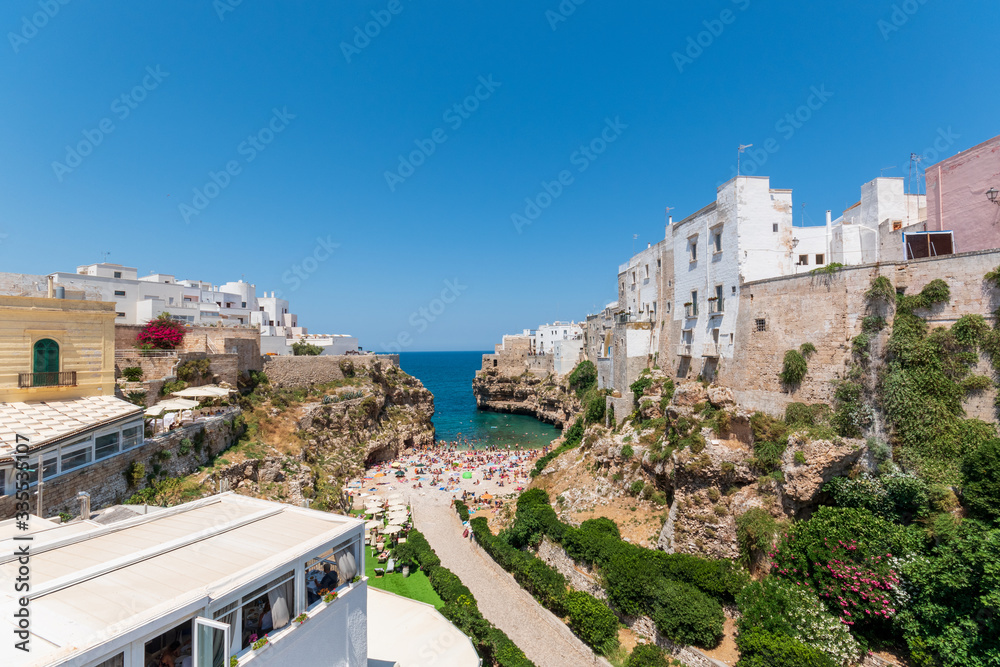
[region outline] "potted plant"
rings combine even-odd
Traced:
[[[256,634],[252,634],[249,639],[251,643],[251,649],[255,651],[259,651],[269,644],[269,641],[267,635],[259,638]]]
[[[300,625],[305,622],[309,618],[307,614],[306,613],[302,613],[294,619],[294,622],[296,622],[300,624]]]

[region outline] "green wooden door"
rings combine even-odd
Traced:
[[[50,386],[58,384],[59,362],[59,345],[51,339],[41,339],[35,343],[33,359],[33,386]]]

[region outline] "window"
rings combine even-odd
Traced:
[[[668,301],[666,304],[666,312],[669,313],[671,312],[671,303]]]
[[[126,294],[124,290],[115,290],[114,292],[114,296],[122,297],[126,296]]]
[[[59,454],[58,449],[54,449],[40,454],[42,465],[43,478],[48,479],[57,475],[58,473]],[[30,462],[30,468],[28,478],[31,484],[37,483],[39,466],[39,458],[36,458]]]
[[[816,254],[815,257],[815,264],[818,265],[823,265],[825,262],[825,255],[823,254]]]
[[[718,301],[722,301],[724,295],[723,294],[723,289],[724,289],[722,285],[717,285],[715,289],[715,294],[716,298]]]
[[[113,277],[116,279],[121,279],[122,277],[122,272],[118,271],[114,271],[116,272],[113,272]]]
[[[247,303],[245,302],[241,302],[241,308],[245,308],[247,307]]]
[[[636,283],[636,273],[637,272],[633,271],[631,273],[632,284],[635,285]]]
[[[714,232],[713,238],[714,252],[718,253],[722,252],[722,235],[721,231]]]
[[[126,317],[126,313],[124,312],[119,312],[121,311],[117,312],[116,313],[116,317]]]
[[[33,345],[33,374],[47,374],[34,380],[34,386],[50,386],[58,384],[58,375],[60,363],[59,356],[59,345],[53,339],[40,339]]]
[[[142,443],[144,434],[142,425],[138,425],[133,427],[122,429],[122,451],[132,448]]]
[[[697,240],[692,240],[690,243],[690,261],[693,262],[697,261]]]
[[[772,232],[778,232],[778,225],[777,223],[773,223],[772,226]]]
[[[797,264],[801,266],[804,266],[808,265],[808,255],[799,255]]]
[[[649,265],[647,263],[645,266],[645,278],[648,279],[650,275],[649,269]]]
[[[124,667],[124,652],[120,652],[96,665],[93,667]]]
[[[731,290],[731,294],[735,296],[736,294],[736,286],[732,286]]]
[[[661,268],[661,259],[657,259],[657,267],[658,269]]]
[[[893,220],[892,223],[892,231],[897,231],[901,229],[902,227],[902,220]]]
[[[760,318],[756,318],[755,321],[755,330],[758,332],[767,332],[766,319]]]
[[[248,648],[250,644],[249,637],[253,634],[263,637],[267,632],[287,626],[295,609],[294,598],[294,571],[290,571],[242,598],[243,606],[241,610],[243,622],[243,635],[240,648]]]
[[[119,434],[115,432],[96,437],[95,443],[95,459],[102,459],[112,455],[118,453],[119,449]]]
[[[92,449],[88,440],[86,446],[80,449],[67,451],[67,449],[63,448],[61,460],[61,469],[64,472],[86,465],[92,461]]]
[[[0,470],[0,496],[6,495],[6,470]]]

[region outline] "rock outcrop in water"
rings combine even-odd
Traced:
[[[567,426],[571,419],[582,410],[580,402],[564,383],[559,381],[551,373],[542,379],[527,371],[516,377],[504,376],[496,368],[478,371],[473,381],[473,391],[479,409],[497,412],[532,416],[541,421],[561,427]]]

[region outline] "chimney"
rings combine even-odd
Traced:
[[[91,515],[90,493],[85,492],[79,492],[76,496],[80,503],[80,516],[81,520],[89,520]]]
[[[47,278],[47,298],[54,298],[54,277],[50,275]]]

